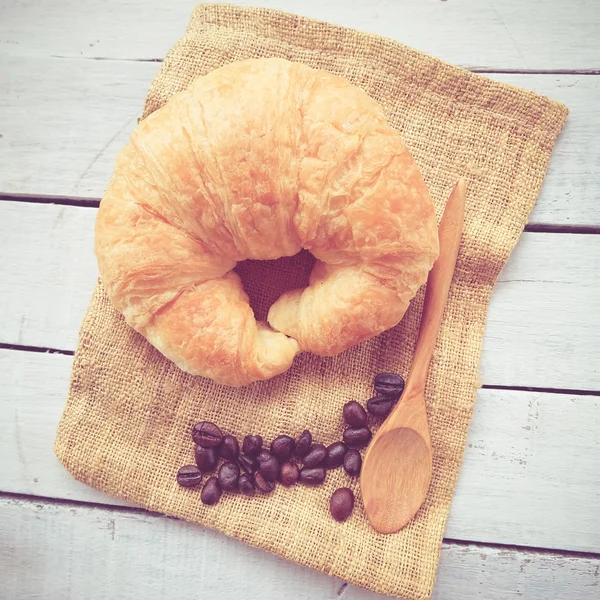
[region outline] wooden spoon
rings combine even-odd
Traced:
[[[432,454],[424,394],[427,374],[444,311],[459,249],[463,226],[466,189],[465,181],[461,178],[454,188],[448,200],[439,227],[440,256],[429,273],[419,333],[411,369],[401,399],[377,432],[365,454],[360,481],[363,500],[367,516],[375,530],[381,533],[394,533],[403,528],[415,515],[425,499],[430,482],[432,470]]]

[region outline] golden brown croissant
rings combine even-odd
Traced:
[[[95,247],[101,279],[112,302],[127,322],[183,370],[237,387],[287,371],[299,350],[330,357],[397,324],[438,256],[438,239],[433,205],[420,172],[400,136],[388,125],[381,107],[365,93],[342,78],[281,59],[257,59],[231,64],[201,77],[138,125],[126,147],[120,152],[97,218]],[[239,260],[272,259],[296,254],[304,247],[317,258],[307,289],[287,292],[269,309],[268,324],[256,322],[238,275],[231,271]]]

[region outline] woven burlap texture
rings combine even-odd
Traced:
[[[434,476],[425,503],[411,524],[395,535],[377,535],[365,519],[358,483],[340,469],[330,472],[323,487],[278,487],[274,494],[250,498],[227,494],[215,508],[201,504],[198,491],[180,488],[174,478],[179,467],[194,462],[190,430],[195,421],[209,419],[237,436],[259,432],[268,441],[281,432],[295,436],[308,427],[315,439],[328,444],[342,438],[341,406],[350,399],[365,401],[371,396],[373,375],[384,370],[407,374],[418,328],[423,296],[422,289],[399,326],[332,359],[300,354],[290,371],[271,380],[236,389],[215,385],[211,381],[183,373],[124,323],[99,283],[81,329],[68,400],[54,448],[59,459],[79,481],[149,509],[201,524],[292,560],[381,593],[418,600],[431,596],[444,529],[459,471],[475,398],[486,314],[494,283],[522,231],[540,189],[553,146],[568,114],[564,106],[528,91],[511,87],[444,63],[387,39],[271,10],[204,4],[195,9],[184,37],[170,51],[148,93],[144,116],[156,110],[195,78],[225,64],[245,58],[277,56],[342,75],[380,102],[394,127],[403,135],[429,186],[439,218],[452,185],[462,174],[468,181],[466,224],[454,280],[427,384],[427,402],[433,449]],[[306,284],[311,255],[303,254],[277,262],[245,263],[238,267],[258,317],[264,318],[268,307],[283,289]],[[358,498],[353,516],[342,525],[329,517],[329,495],[340,486],[350,486]]]

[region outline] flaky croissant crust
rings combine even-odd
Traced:
[[[381,107],[365,93],[340,77],[278,58],[235,62],[199,78],[139,124],[116,160],[115,169],[97,216],[95,247],[102,282],[114,306],[124,315],[125,321],[183,370],[234,387],[269,378],[288,369],[298,351],[309,351],[324,356],[334,355],[397,325],[439,253],[434,207],[418,168],[400,136],[388,125]],[[270,308],[267,324],[256,321],[238,275],[231,271],[239,260],[272,259],[296,254],[304,247],[317,258],[307,289],[285,292]]]

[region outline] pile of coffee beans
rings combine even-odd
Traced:
[[[348,401],[343,408],[343,416],[346,426],[341,441],[335,442],[326,447],[323,443],[314,442],[310,430],[304,430],[296,439],[284,434],[274,438],[267,450],[261,435],[251,434],[245,436],[241,445],[236,437],[230,434],[224,434],[216,424],[206,421],[199,422],[192,428],[192,438],[195,444],[195,465],[186,465],[180,468],[177,474],[177,482],[183,487],[195,487],[201,485],[204,475],[217,472],[205,481],[200,496],[204,504],[213,505],[219,502],[223,492],[240,493],[251,496],[257,491],[265,495],[273,492],[278,482],[287,487],[299,483],[316,487],[325,481],[328,470],[342,467],[349,476],[358,477],[362,466],[362,457],[359,450],[367,446],[373,435],[368,425],[368,413],[375,418],[387,417],[404,390],[404,381],[400,375],[385,373],[376,376],[374,380],[375,396],[367,401],[367,412],[358,401]],[[351,515],[354,505],[354,493],[348,488],[340,488],[334,492],[330,500],[330,513],[338,521],[344,521]]]

